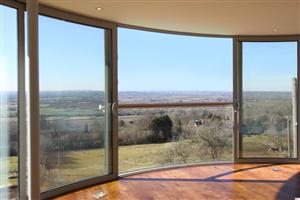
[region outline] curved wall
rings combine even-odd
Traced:
[[[132,172],[137,170],[204,162],[236,160],[238,149],[235,125],[237,119],[234,101],[238,84],[236,79],[237,55],[239,47],[236,43],[239,36],[208,35],[156,30],[144,28],[140,30],[129,30],[127,25],[121,25],[117,30],[117,24],[81,16],[42,6],[39,13],[48,17],[40,17],[41,28],[40,32],[41,42],[40,69],[41,87],[47,92],[41,95],[41,146],[42,198],[49,198],[67,192],[103,182],[117,179],[119,173]],[[251,40],[270,41],[281,39],[293,41],[300,36],[277,36],[273,37],[263,36],[261,37],[247,37]],[[49,17],[65,20],[55,24],[46,24],[44,20],[57,21]],[[115,106],[108,107],[119,99],[119,111],[117,116]],[[23,4],[5,0],[7,5]],[[106,101],[106,110],[99,106]],[[117,74],[117,51],[119,55],[118,70]],[[119,78],[119,84],[117,89],[117,78]],[[23,18],[17,23],[23,23]]]

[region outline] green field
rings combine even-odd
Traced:
[[[269,146],[267,145],[270,141],[270,137],[268,137],[264,135],[255,135],[251,136],[244,136],[243,139],[243,157],[282,157],[280,158],[288,157],[288,153],[287,151],[279,152],[274,152],[269,150]]]
[[[18,165],[18,161],[17,157],[11,157],[7,158],[0,158],[1,159],[0,162],[1,163],[0,168],[1,175],[4,174],[9,174],[8,185],[16,185],[17,183],[17,179]],[[8,168],[6,167],[9,166],[9,171],[4,171]],[[6,177],[3,177],[5,182]],[[2,186],[1,184],[1,186],[0,189]]]
[[[69,183],[90,177],[99,176],[105,174],[105,155],[103,149],[93,149],[91,150],[69,151],[60,154],[60,162],[58,159],[58,154],[54,153],[50,157],[52,165],[50,170],[41,170],[42,176],[42,191],[59,185],[61,185]],[[119,169],[120,173],[148,168],[171,165],[175,164],[167,161],[164,157],[166,150],[175,142],[168,142],[170,143],[156,144],[147,144],[124,146],[119,146]],[[244,155],[258,154],[258,152],[262,152],[262,155],[273,157],[285,155],[281,153],[269,151],[267,146],[263,144],[267,138],[263,136],[248,136],[243,139],[244,148],[246,153]],[[4,164],[8,164],[10,166],[9,175],[10,173],[9,185],[13,185],[17,183],[16,175],[17,169],[17,157],[11,157],[8,159],[2,160]],[[192,152],[187,162],[187,163],[202,162],[208,162],[213,160],[205,158],[200,159],[197,152]],[[219,160],[228,161],[232,160],[232,152],[229,146],[220,156]],[[183,163],[174,163],[177,164],[185,164]]]
[[[51,154],[51,161],[53,165],[51,170],[41,170],[42,176],[42,182],[47,183],[46,185],[42,184],[42,189],[50,188],[56,186],[60,183],[64,184],[80,180],[80,179],[97,176],[105,174],[105,168],[104,164],[105,158],[103,149],[95,149],[91,150],[72,151],[61,153],[60,166],[57,158],[57,154]],[[163,153],[173,142],[168,143],[160,144],[149,144],[137,145],[123,146],[119,147],[119,172],[125,172],[154,167],[170,165],[167,161],[162,158]],[[17,161],[16,157],[11,157],[7,161],[10,165],[10,176],[17,171]],[[196,155],[192,155],[189,160],[189,162],[195,162],[200,161]],[[223,156],[223,160],[230,160],[231,158],[229,151]],[[17,179],[10,179],[10,184],[16,184]]]

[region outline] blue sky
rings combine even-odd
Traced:
[[[174,35],[118,28],[118,43],[119,91],[232,91],[232,38],[210,38]],[[40,47],[40,90],[104,90],[104,30],[40,16]],[[244,43],[243,56],[244,76],[244,90],[259,91],[290,91],[292,77],[296,76],[297,54],[297,44],[293,41],[283,43]],[[1,7],[1,55],[1,70],[6,72],[8,79],[5,87],[2,83],[2,90],[16,90],[17,86],[16,39],[16,23],[15,10]]]
[[[186,90],[195,91],[199,90],[220,91],[232,91],[232,39],[216,38],[209,38],[175,35],[124,29],[118,29],[119,64],[119,90],[133,90],[138,91],[142,90],[153,91],[170,90],[174,91],[179,90],[183,91]]]
[[[13,90],[17,90],[17,56],[17,24],[16,11],[15,9],[5,8],[0,5],[0,91]]]
[[[243,43],[243,86],[244,90],[253,91],[291,91],[292,85],[292,78],[297,76],[297,42],[263,42],[252,43],[246,42],[248,43]]]
[[[40,90],[104,90],[104,54],[104,30],[92,27],[61,21],[42,16],[39,19],[39,26],[40,36],[39,40],[40,56],[39,60],[40,68]]]

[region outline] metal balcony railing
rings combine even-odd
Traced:
[[[220,107],[227,106],[233,106],[233,102],[194,102],[190,103],[155,103],[147,104],[143,103],[139,104],[138,103],[134,104],[119,104],[118,107],[120,109],[126,109],[145,108],[161,108],[180,107],[215,107],[222,106]]]

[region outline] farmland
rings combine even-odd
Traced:
[[[232,161],[233,125],[233,110],[231,106],[218,107],[165,108],[153,109],[119,109],[119,169],[120,173],[155,167],[182,164],[221,161]],[[107,174],[108,158],[108,146],[110,139],[107,133],[110,128],[105,118],[106,110],[101,108],[107,106],[104,93],[97,91],[51,91],[41,93],[40,105],[41,149],[41,182],[42,190],[45,190],[87,178]],[[289,157],[293,150],[292,141],[291,114],[292,110],[291,99],[291,94],[287,92],[246,92],[244,96],[243,115],[241,130],[243,150],[241,154],[245,157]],[[214,102],[228,102],[232,101],[231,93],[227,92],[120,92],[119,97],[121,103]],[[1,146],[3,152],[7,152],[7,156],[1,157],[2,167],[9,166],[8,173],[1,167],[1,174],[7,173],[10,178],[6,185],[15,185],[17,181],[17,156],[18,150],[17,107],[16,94],[7,94],[10,103],[2,107],[1,123],[10,133],[7,145]]]

